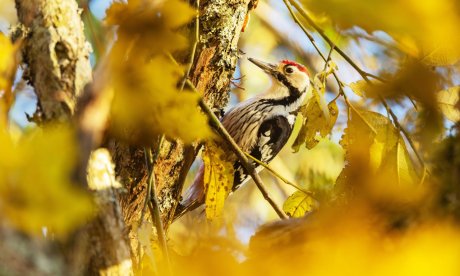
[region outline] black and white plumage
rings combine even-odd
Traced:
[[[257,142],[256,144],[249,153],[252,156],[265,163],[269,162],[276,156],[286,143],[290,136],[293,126],[291,122],[289,122],[287,118],[283,116],[278,116],[265,120],[260,126],[257,135]],[[234,166],[235,170],[235,174],[233,188],[235,190],[246,181],[249,177],[240,163],[236,162]]]
[[[270,162],[281,150],[291,135],[297,112],[306,97],[310,79],[304,66],[292,61],[284,60],[276,65],[266,63],[250,58],[249,60],[266,72],[272,78],[272,86],[265,92],[238,104],[227,112],[220,121],[242,150],[265,163]],[[194,209],[204,203],[203,165],[197,175],[194,182],[186,193],[176,212],[177,218],[187,211]],[[233,191],[246,182],[248,175],[238,161],[234,164],[235,172]],[[256,170],[258,165],[254,163]]]

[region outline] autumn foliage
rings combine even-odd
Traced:
[[[225,139],[211,126],[212,115],[199,108],[206,91],[198,91],[189,80],[196,49],[204,38],[200,36],[200,26],[213,24],[212,18],[202,19],[196,2],[179,0],[157,1],[130,0],[112,2],[103,18],[96,18],[89,8],[81,14],[93,49],[94,80],[87,87],[100,94],[102,109],[90,119],[103,125],[99,148],[114,140],[145,149],[145,161],[153,166],[164,141],[178,141],[197,147],[198,161],[204,163],[205,207],[189,213],[160,230],[149,194],[138,223],[128,226],[135,234],[138,247],[132,258],[138,275],[256,275],[460,275],[460,128],[460,35],[460,0],[348,1],[330,0],[312,1],[308,0],[260,1],[257,6],[251,1],[250,20],[241,36],[238,68],[227,90],[235,95],[229,105],[263,90],[268,80],[262,72],[245,61],[248,56],[268,60],[294,59],[308,67],[312,79],[307,99],[298,113],[294,133],[280,155],[260,173],[272,196],[288,218],[278,218],[252,181],[232,194],[234,155]],[[66,242],[99,214],[98,203],[90,187],[93,182],[113,181],[113,166],[101,167],[89,160],[86,189],[75,175],[79,164],[81,127],[76,121],[58,122],[26,121],[21,106],[26,85],[21,79],[26,69],[22,57],[22,39],[11,40],[7,34],[0,33],[0,211],[2,228],[13,229],[32,239]],[[155,192],[153,169],[148,170],[150,187]],[[190,183],[196,170],[194,165],[184,183]],[[105,162],[111,165],[110,154],[102,148],[104,154]],[[166,246],[161,244],[161,233],[166,235]],[[125,183],[115,183],[124,193]]]

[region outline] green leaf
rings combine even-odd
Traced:
[[[296,191],[290,196],[286,199],[283,205],[283,210],[288,216],[293,217],[301,217],[311,212],[317,207],[317,203],[315,199],[311,195],[306,193],[302,191]]]

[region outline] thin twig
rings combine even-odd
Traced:
[[[156,229],[159,243],[161,249],[166,262],[167,267],[169,275],[172,275],[171,262],[170,264],[169,252],[166,240],[166,237],[161,219],[158,202],[156,196],[155,187],[155,183],[154,164],[159,154],[164,138],[164,134],[159,137],[158,145],[153,155],[151,149],[144,148],[144,154],[146,167],[148,171],[148,175],[147,190],[143,208],[141,212],[140,226],[142,226],[144,222],[146,208],[149,208],[150,213]],[[140,245],[139,248],[140,251]]]
[[[283,0],[289,10],[293,15],[292,9],[289,4],[290,4],[296,8],[307,22],[313,27],[328,44],[332,48],[344,58],[360,75],[367,83],[370,83],[369,76],[382,82],[387,82],[384,79],[367,72],[363,70],[346,54],[332,42],[332,41],[316,23],[312,19],[306,12],[298,3],[293,0]],[[424,162],[417,150],[411,138],[406,130],[402,126],[399,122],[397,117],[391,109],[386,101],[383,97],[379,95],[379,99],[383,105],[389,113],[395,125],[405,137],[412,149],[422,167],[425,168]],[[300,25],[309,39],[311,36],[306,29],[297,18],[293,16],[296,23]],[[317,50],[326,63],[327,61],[320,52],[318,48]],[[334,76],[339,84],[340,82],[334,72]],[[311,38],[310,41],[315,42]],[[315,48],[318,47],[314,44]],[[342,92],[344,96],[346,94]]]
[[[170,260],[168,247],[162,221],[161,218],[158,201],[156,195],[154,171],[153,168],[155,160],[158,155],[163,139],[163,135],[162,135],[157,149],[155,153],[155,157],[151,159],[152,163],[151,164],[151,172],[149,176],[149,186],[152,186],[151,190],[149,204],[149,209],[154,223],[157,231],[157,234],[161,250],[165,259],[169,275],[172,275],[172,268]],[[150,154],[151,157],[151,151]]]
[[[311,41],[313,46],[321,57],[322,57],[323,60],[327,62],[325,57],[321,52],[316,44],[314,39],[313,37],[301,23],[297,16],[296,16],[288,2],[287,1],[289,0],[283,0],[290,13],[294,20],[299,26],[307,36],[310,41]]]
[[[297,185],[291,182],[282,176],[277,172],[273,169],[267,164],[249,154],[250,153],[245,153],[246,156],[258,164],[265,168],[269,171],[275,176],[279,179],[283,181],[284,183],[289,185],[293,187],[298,190],[310,195],[313,193],[309,191],[308,191]]]
[[[236,155],[244,168],[252,178],[265,199],[272,207],[281,219],[287,219],[287,216],[282,210],[274,201],[270,196],[260,177],[256,171],[254,167],[249,161],[245,154],[239,147],[224,127],[219,120],[212,111],[207,105],[202,98],[200,98],[199,105],[203,111],[208,117],[214,127],[219,134],[225,141],[229,145],[231,149]],[[191,81],[187,79],[187,83],[194,92],[200,93],[195,87]]]
[[[307,21],[309,25],[313,27],[320,35],[329,45],[331,48],[335,45],[333,42],[325,33],[314,21],[298,3],[293,0],[282,0],[286,3],[286,1],[287,1],[299,11],[303,18]],[[334,50],[342,56],[360,75],[368,77],[371,77],[380,81],[385,82],[385,80],[380,77],[364,71],[346,54],[339,48],[334,46]]]
[[[186,74],[185,74],[180,87],[180,91],[183,91],[186,82],[190,74],[191,68],[192,68],[195,57],[197,46],[199,42],[199,23],[200,25],[199,16],[199,8],[200,4],[199,0],[196,0],[196,8],[195,27],[195,40],[193,44],[190,57],[189,64],[187,68]]]

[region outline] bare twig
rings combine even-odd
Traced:
[[[169,252],[164,229],[159,208],[158,199],[157,201],[156,191],[154,183],[154,169],[153,171],[154,160],[158,155],[163,139],[163,135],[160,139],[159,145],[156,150],[154,158],[150,158],[152,163],[151,169],[149,177],[149,185],[151,189],[149,204],[149,209],[154,223],[157,231],[157,234],[161,250],[162,250],[163,256],[166,261],[169,276],[172,275],[172,268],[169,255]]]
[[[339,48],[333,46],[335,45],[333,42],[325,33],[314,21],[298,3],[293,0],[283,0],[286,5],[286,1],[287,1],[299,11],[303,18],[307,21],[310,26],[312,26],[329,45],[330,47],[334,47],[335,51],[341,55],[361,76],[370,77],[371,77],[380,81],[385,82],[385,80],[380,77],[367,72],[363,70],[346,54]]]
[[[313,193],[311,192],[306,190],[296,184],[293,183],[282,176],[277,172],[273,169],[267,164],[258,159],[247,153],[245,153],[246,156],[258,164],[265,168],[269,171],[275,176],[285,183],[293,187],[298,190],[310,195]]]
[[[290,3],[290,0],[283,0],[283,1],[288,9],[295,22],[296,22],[306,35],[310,41],[311,41],[313,46],[324,61],[327,62],[327,60],[323,54],[321,52],[318,46],[317,46],[313,37],[303,25],[293,11],[291,5],[287,2],[289,1]]]
[[[199,18],[199,10],[200,4],[199,0],[196,0],[196,7],[195,26],[195,39],[194,43],[192,47],[189,63],[187,70],[185,74],[180,87],[180,91],[183,91],[186,82],[190,74],[191,68],[192,68],[195,57],[197,46],[199,42],[199,23],[200,25]]]
[[[363,70],[346,54],[339,48],[335,46],[335,45],[332,41],[325,33],[312,19],[306,12],[298,3],[293,0],[282,0],[293,15],[292,9],[290,5],[294,6],[308,23],[311,27],[312,26],[329,45],[332,48],[344,58],[360,75],[367,83],[370,83],[369,77],[376,79],[382,82],[387,82],[384,79],[367,72]],[[386,101],[383,97],[379,95],[379,99],[390,115],[395,125],[399,130],[405,137],[412,149],[422,167],[425,168],[424,162],[417,150],[409,134],[402,126],[399,122],[397,117],[391,109]],[[293,16],[294,19],[299,25],[309,38],[320,55],[325,61],[327,64],[327,60],[320,52],[314,41],[311,36],[306,29],[297,18]],[[342,85],[335,73],[333,74],[340,86]],[[345,95],[342,89],[341,93]]]
[[[236,155],[244,168],[252,178],[265,199],[272,207],[281,219],[286,219],[288,218],[282,210],[273,200],[270,196],[261,179],[254,167],[249,161],[245,154],[239,147],[212,111],[207,105],[201,97],[199,105],[203,111],[208,117],[214,127],[219,134],[225,141],[229,145],[231,149]],[[189,79],[187,83],[194,92],[200,93],[194,86]]]
[[[157,147],[153,155],[151,149],[144,148],[145,161],[148,172],[147,192],[143,208],[141,212],[140,225],[141,227],[144,222],[145,212],[148,207],[156,229],[159,243],[161,249],[166,262],[167,267],[169,275],[172,275],[171,265],[170,261],[168,248],[166,240],[166,236],[164,230],[163,225],[160,214],[158,202],[156,196],[155,187],[155,183],[154,164],[157,158],[162,145],[164,139],[164,135],[161,135],[159,139]],[[139,258],[140,260],[140,253]],[[140,245],[139,248],[140,251]]]

